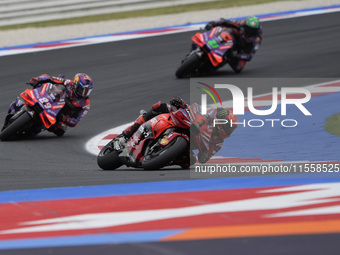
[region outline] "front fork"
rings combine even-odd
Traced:
[[[22,97],[17,97],[17,99],[11,103],[8,110],[8,114],[13,116],[16,113],[21,109],[24,104],[24,101],[20,98]]]
[[[8,110],[8,113],[5,119],[5,124],[4,122],[3,129],[4,129],[11,123],[14,121],[26,111],[33,117],[33,114],[25,107],[24,102],[21,101],[20,98],[18,98],[13,102],[12,102]]]

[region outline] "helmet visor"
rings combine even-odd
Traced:
[[[252,37],[257,35],[258,33],[258,29],[256,28],[251,27],[247,26],[245,26],[245,33],[248,37]]]
[[[77,84],[75,91],[78,96],[84,97],[88,97],[90,94],[92,90],[92,86],[85,85],[85,87],[83,84],[79,83],[80,84]]]

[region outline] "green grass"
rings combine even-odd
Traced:
[[[326,119],[325,130],[330,133],[332,134],[340,137],[340,113],[337,113]]]
[[[35,27],[44,27],[65,25],[74,24],[103,21],[121,19],[129,18],[134,17],[143,17],[170,14],[180,13],[192,11],[211,9],[217,9],[237,6],[241,6],[257,4],[282,1],[283,0],[221,0],[223,1],[218,1],[201,3],[178,6],[150,9],[144,10],[132,11],[108,14],[90,16],[86,17],[73,18],[61,20],[57,20],[17,25],[6,26],[0,27],[0,30],[7,30],[20,28]],[[218,19],[219,17],[215,17]]]

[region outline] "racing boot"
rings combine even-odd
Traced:
[[[67,125],[65,123],[61,122],[57,123],[53,131],[52,132],[59,137],[63,136],[67,129]]]
[[[229,61],[230,68],[231,67],[234,71],[236,73],[240,73],[244,68],[246,64],[246,61],[237,59],[238,58],[231,58]]]
[[[195,154],[191,149],[190,152],[190,165],[194,165],[196,163],[197,159]]]
[[[143,117],[145,116],[147,112],[145,110],[141,110],[140,112],[140,116],[136,119],[134,123],[123,131],[122,134],[117,137],[118,138],[123,142],[123,138],[125,138],[126,142],[129,138],[133,137],[132,136],[138,129],[142,124],[146,122],[145,118]]]
[[[132,136],[138,129],[142,124],[156,116],[163,113],[169,113],[171,108],[170,107],[170,106],[165,103],[162,103],[160,100],[159,102],[153,105],[151,110],[147,112],[144,110],[140,110],[140,115],[131,126],[125,129],[122,133],[126,138],[127,140],[132,137]]]

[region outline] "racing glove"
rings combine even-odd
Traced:
[[[206,30],[210,30],[214,27],[216,26],[216,22],[214,21],[212,21],[208,23],[205,27]]]
[[[43,83],[50,82],[54,80],[48,75],[46,74],[42,74],[44,75],[39,75],[41,76],[31,78],[31,80],[27,83],[30,85],[34,87],[34,88],[38,87]]]
[[[170,102],[170,104],[176,108],[177,110],[180,109],[186,109],[187,107],[187,106],[186,102],[182,99],[178,97],[174,97]]]

